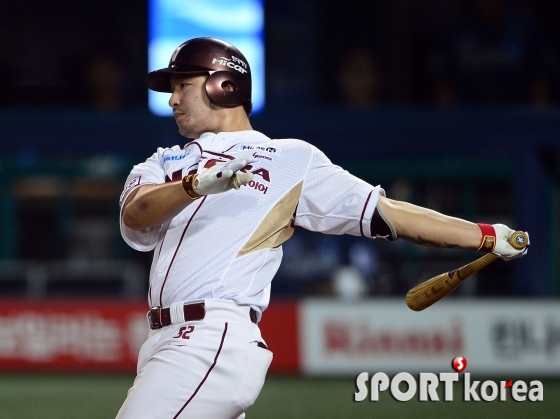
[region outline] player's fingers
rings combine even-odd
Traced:
[[[234,172],[234,171],[230,169],[226,169],[221,171],[216,174],[216,177],[219,178],[225,177],[226,178],[231,178]]]
[[[510,256],[501,256],[501,260],[502,259],[506,261],[510,261],[514,259],[520,258],[524,256],[528,253],[528,247],[526,247],[523,251],[517,254]]]
[[[529,244],[529,239],[526,246],[520,249],[512,246],[510,242],[510,239],[515,232],[514,230],[505,225],[501,224],[495,224],[493,225],[496,235],[496,242],[493,253],[498,256],[507,261],[518,258],[522,257],[527,254],[527,247]],[[528,240],[528,234],[526,235]]]
[[[235,189],[239,189],[242,186],[250,182],[253,178],[253,174],[251,173],[247,173],[237,172],[233,177],[232,184]]]
[[[255,160],[249,155],[247,156],[243,156],[235,159],[227,163],[224,167],[225,168],[230,169],[234,172],[235,172],[243,168],[249,164],[254,162]]]

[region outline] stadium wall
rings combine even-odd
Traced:
[[[274,354],[271,373],[312,375],[354,375],[364,371],[393,373],[402,372],[451,372],[451,360],[458,356],[467,358],[469,372],[484,374],[560,377],[560,302],[556,300],[461,300],[449,298],[420,313],[409,311],[401,299],[374,299],[349,303],[327,299],[308,299],[295,302],[273,302],[265,312],[260,325],[263,337]],[[0,303],[0,371],[59,372],[135,372],[137,352],[147,335],[146,306],[143,302],[74,300],[51,301],[7,300]]]

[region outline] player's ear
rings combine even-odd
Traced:
[[[222,88],[226,91],[231,92],[235,91],[236,89],[235,85],[228,81],[224,81],[222,84]]]
[[[212,102],[225,107],[235,107],[240,105],[247,101],[250,101],[250,86],[243,87],[249,82],[240,75],[227,71],[214,71],[208,78],[206,84],[207,93]]]

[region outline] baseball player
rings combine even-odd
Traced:
[[[399,238],[430,246],[464,248],[493,252],[507,259],[524,255],[506,242],[512,230],[503,225],[479,225],[406,203],[387,199],[381,186],[372,186],[335,165],[315,146],[297,139],[272,139],[252,129],[248,116],[251,111],[251,70],[244,55],[231,44],[212,38],[195,38],[180,45],[173,54],[168,67],[148,73],[145,84],[152,90],[171,94],[169,101],[180,133],[192,140],[183,147],[158,148],[152,156],[132,169],[121,196],[121,232],[125,242],[138,251],[154,251],[149,283],[149,336],[139,352],[137,376],[117,417],[121,419],[202,418],[243,418],[261,390],[272,356],[260,334],[258,323],[269,303],[271,283],[282,259],[282,243],[289,239],[296,226],[328,234],[346,234],[391,240]]]

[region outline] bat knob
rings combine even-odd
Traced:
[[[510,237],[507,242],[514,248],[518,250],[520,250],[526,247],[527,246],[529,241],[528,236],[525,232],[519,231],[515,231]]]

